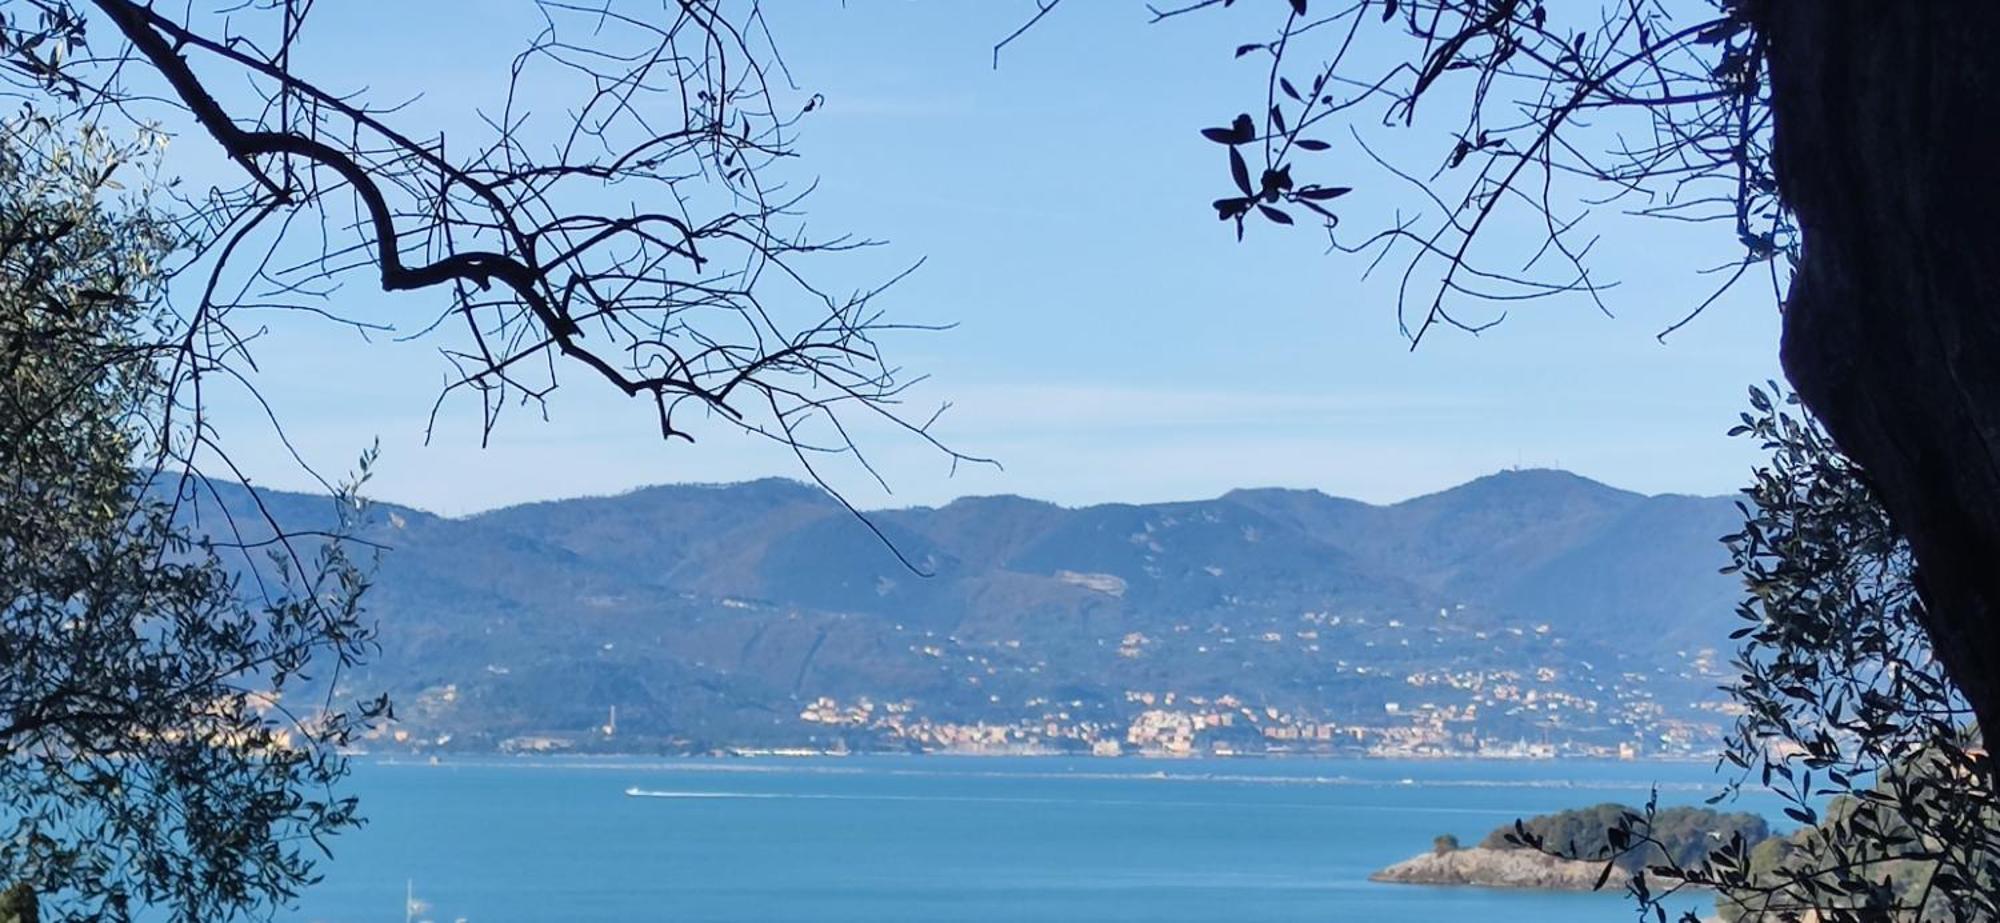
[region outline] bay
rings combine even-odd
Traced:
[[[1633,920],[1634,907],[1623,896],[1376,884],[1367,873],[1427,849],[1434,834],[1453,833],[1468,845],[1514,818],[1606,801],[1642,804],[1657,785],[1662,805],[1699,803],[1720,786],[1709,764],[1566,761],[1206,760],[1071,759],[1047,757],[853,756],[829,758],[470,760],[437,764],[362,762],[351,782],[370,824],[335,841],[325,880],[280,919],[350,923],[403,920],[406,886],[425,904],[417,919],[479,923],[629,923],[659,921],[882,923],[1020,921],[1368,921],[1418,923],[1491,919],[1558,922]],[[1749,797],[1739,808],[1773,810]]]

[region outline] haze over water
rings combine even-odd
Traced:
[[[1435,834],[1454,833],[1468,845],[1514,818],[1606,801],[1642,804],[1657,782],[1662,805],[1698,803],[1719,788],[1708,764],[1658,763],[1328,760],[1114,760],[929,756],[714,760],[492,760],[442,764],[370,763],[359,766],[353,786],[372,820],[365,830],[338,839],[326,878],[287,919],[353,923],[401,920],[406,882],[428,906],[417,918],[474,923],[697,921],[869,923],[1063,921],[1366,921],[1424,923],[1486,919],[1560,923],[1632,919],[1633,907],[1621,896],[1371,884],[1368,872],[1425,850]],[[1739,807],[1774,814],[1770,806],[1748,798]]]

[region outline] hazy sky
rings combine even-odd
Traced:
[[[1581,301],[1518,306],[1506,324],[1478,337],[1447,331],[1408,351],[1383,280],[1360,282],[1361,261],[1329,254],[1317,229],[1256,227],[1240,245],[1206,205],[1226,182],[1220,148],[1196,135],[1259,98],[1257,69],[1230,60],[1235,43],[1261,37],[1238,17],[1148,25],[1142,3],[1070,3],[992,67],[989,47],[1033,8],[1030,2],[767,3],[796,81],[827,101],[804,125],[796,176],[819,179],[809,224],[889,241],[854,265],[857,286],[922,257],[924,267],[883,298],[893,318],[960,326],[889,343],[898,365],[932,375],[922,398],[953,403],[939,431],[959,449],[1000,459],[1005,469],[959,468],[911,440],[872,433],[868,446],[896,492],[887,496],[848,469],[834,472],[861,506],[941,503],[959,495],[1013,492],[1071,504],[1208,497],[1238,486],[1291,485],[1373,500],[1402,499],[1513,465],[1559,466],[1638,491],[1724,493],[1744,482],[1755,448],[1724,437],[1750,383],[1774,376],[1777,320],[1767,290],[1724,302],[1662,345],[1654,334],[1698,301],[1712,280],[1691,272],[1731,257],[1727,230],[1609,221],[1598,249],[1603,270],[1620,281],[1609,319]],[[550,420],[515,412],[482,450],[473,405],[446,406],[445,426],[426,447],[423,424],[447,370],[431,341],[374,345],[325,325],[276,324],[258,352],[263,385],[306,457],[334,472],[376,436],[384,447],[374,495],[451,513],[672,481],[723,481],[799,473],[790,457],[717,429],[693,446],[658,442],[648,409],[574,373],[552,403]],[[406,33],[382,33],[373,1],[321,6],[320,68],[348,67],[384,98],[427,90],[413,117],[494,105],[528,19],[495,0],[471,33],[418,22]],[[1380,181],[1345,142],[1310,163],[1325,181],[1359,186],[1343,203],[1354,228],[1419,205],[1408,189]],[[415,329],[439,307],[430,295],[384,297],[356,279],[338,297],[344,307]],[[239,407],[245,423],[226,432],[259,481],[278,487],[304,483]],[[1449,144],[1440,125],[1380,134],[1391,157],[1406,149],[1425,173]],[[186,145],[174,166],[199,176],[198,149]]]

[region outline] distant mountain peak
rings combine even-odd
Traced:
[[[1546,467],[1514,467],[1502,469],[1466,482],[1461,488],[1490,484],[1589,489],[1620,493],[1636,493],[1608,485],[1596,480],[1565,469]]]
[[[1013,509],[1060,510],[1065,508],[1053,502],[1023,496],[1016,494],[989,494],[985,495],[969,495],[956,498],[938,509],[962,508],[967,509]]]
[[[1647,495],[1611,486],[1567,470],[1551,468],[1511,468],[1501,470],[1443,490],[1402,501],[1394,506],[1420,506],[1457,499],[1506,500],[1531,504],[1560,500],[1580,500],[1607,503],[1623,503],[1640,501]]]
[[[1265,486],[1235,488],[1222,495],[1221,499],[1225,500],[1268,497],[1346,499],[1334,497],[1317,488],[1300,488]]]

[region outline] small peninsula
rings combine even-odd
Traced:
[[[1435,838],[1430,851],[1379,870],[1370,876],[1370,880],[1390,883],[1588,891],[1596,887],[1604,874],[1605,858],[1614,854],[1609,831],[1619,826],[1621,818],[1642,813],[1624,805],[1607,803],[1535,817],[1518,823],[1520,829],[1549,849],[1575,858],[1564,858],[1522,843],[1514,823],[1493,830],[1474,848],[1461,848],[1456,837],[1448,834]],[[1739,835],[1750,847],[1772,836],[1767,820],[1750,813],[1722,813],[1707,808],[1676,807],[1659,810],[1652,818],[1649,832],[1662,844],[1619,854],[1608,877],[1603,878],[1605,887],[1620,887],[1649,866],[1672,864],[1687,867],[1700,863],[1714,846],[1730,842]]]

